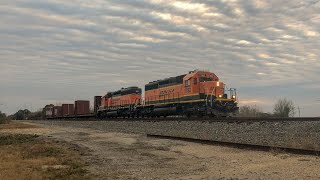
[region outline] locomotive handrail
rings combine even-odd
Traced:
[[[210,107],[212,107],[212,101],[213,99],[212,98],[214,90],[215,92],[215,87],[214,87],[210,95],[211,97]],[[207,93],[206,102],[206,106],[208,106],[208,101],[209,93]],[[205,88],[205,92],[206,90],[208,88]]]
[[[211,98],[210,102],[211,108],[213,105],[213,101],[212,103],[213,99],[213,91],[215,91],[215,87],[214,87],[211,94]]]

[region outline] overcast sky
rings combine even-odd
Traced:
[[[111,90],[116,90],[122,87],[137,85],[141,87],[150,81],[181,74],[196,69],[207,69],[217,74],[228,86],[237,88],[240,100],[240,106],[248,104],[261,106],[266,112],[272,112],[272,106],[277,99],[285,97],[293,100],[296,105],[300,107],[302,116],[320,116],[320,6],[320,0],[209,0],[185,1],[161,0],[14,0],[1,0],[0,8],[0,110],[10,114],[22,108],[36,110],[49,103],[71,102],[77,99],[93,99],[93,95],[102,95]]]

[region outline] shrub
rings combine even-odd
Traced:
[[[262,108],[255,105],[256,106],[250,106],[247,105],[240,107],[239,114],[240,117],[261,117],[265,115],[267,113],[263,113]]]

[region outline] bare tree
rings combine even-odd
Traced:
[[[239,115],[241,117],[260,117],[264,114],[261,107],[255,106],[257,105],[251,106],[246,105],[241,107],[240,106]]]
[[[289,100],[285,98],[283,99],[279,99],[274,106],[274,116],[279,117],[294,117],[295,113],[295,108],[294,104],[292,100]]]

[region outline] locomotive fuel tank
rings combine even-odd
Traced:
[[[107,117],[117,117],[118,115],[118,111],[110,111],[106,113],[107,115]]]
[[[175,115],[177,112],[177,107],[158,107],[154,109],[154,110],[155,115],[162,115],[160,116],[165,115],[163,116],[168,115]]]

